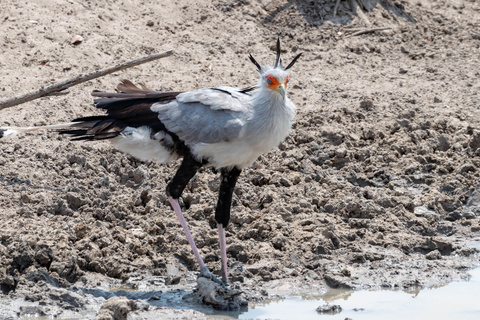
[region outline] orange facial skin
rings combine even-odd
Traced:
[[[269,75],[266,77],[267,85],[268,83],[268,88],[274,91],[276,91],[282,94],[282,96],[285,96],[285,90],[289,79],[288,75],[284,83],[280,83],[276,78],[271,75]]]
[[[282,85],[283,84],[285,88],[286,87],[289,80],[289,77],[286,78],[285,82],[281,84],[276,78],[270,75],[269,74],[266,78],[267,83],[269,88],[272,90],[277,91],[278,87]]]

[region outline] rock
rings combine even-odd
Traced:
[[[284,249],[286,244],[286,240],[284,236],[280,233],[276,233],[278,234],[273,238],[272,238],[271,242],[274,248],[279,250],[283,250]]]
[[[442,151],[446,151],[451,148],[451,144],[447,136],[443,135],[442,135],[437,138],[438,144],[437,146],[438,150]]]
[[[325,280],[328,285],[333,288],[342,288],[351,289],[354,287],[350,282],[349,284],[348,279],[341,275],[331,274],[325,274],[324,277]]]
[[[67,202],[71,209],[75,210],[86,204],[86,200],[82,199],[77,195],[73,193],[67,193],[66,198]]]
[[[365,110],[367,111],[371,111],[374,110],[375,107],[373,101],[368,99],[367,99],[360,102],[360,107]]]
[[[475,214],[476,215],[480,215],[480,185],[477,185],[475,189],[473,190],[469,196],[465,206],[465,213],[466,213],[470,212]]]
[[[46,312],[47,307],[41,306],[20,306],[19,311],[16,315],[20,318],[28,318],[33,316],[31,315],[35,315],[37,317],[43,317],[48,315],[47,310]]]
[[[105,302],[101,307],[97,315],[93,320],[126,320],[129,312],[137,309],[136,303],[132,300],[125,297],[112,297]]]
[[[133,179],[136,185],[137,184],[141,184],[146,179],[144,178],[148,178],[148,174],[143,168],[139,167],[133,171]]]
[[[471,211],[468,211],[463,213],[463,217],[468,220],[477,218],[477,214],[476,213]],[[480,212],[479,208],[477,208],[476,211],[478,213]]]
[[[461,219],[463,217],[463,213],[461,211],[457,210],[454,211],[449,213],[445,219],[449,221],[455,221]]]
[[[342,310],[341,306],[339,305],[331,305],[327,303],[327,304],[320,306],[316,308],[316,311],[321,314],[336,314],[341,312]]]
[[[27,245],[19,245],[15,251],[12,256],[15,268],[22,272],[34,263],[34,258],[35,254],[33,250]]]
[[[418,217],[431,218],[435,218],[436,221],[439,217],[439,216],[435,211],[431,210],[424,206],[419,206],[414,208],[414,214]]]
[[[429,260],[437,260],[441,259],[442,256],[441,255],[440,251],[436,250],[430,252],[425,255],[425,258]]]
[[[83,222],[81,222],[73,227],[73,229],[77,238],[78,239],[82,239],[86,237],[89,233],[91,228],[86,224]]]
[[[36,283],[37,282],[42,281],[55,287],[59,287],[59,283],[57,279],[50,274],[48,272],[46,269],[40,268],[42,269],[35,269],[31,272],[28,273],[25,278],[28,280]]]
[[[73,45],[78,45],[82,43],[84,39],[83,37],[79,35],[75,35],[72,39],[70,43]]]
[[[480,130],[474,130],[472,137],[469,143],[470,147],[475,151],[480,148]]]
[[[7,274],[6,269],[4,268],[0,268],[0,289],[1,287],[3,293],[7,293],[14,289],[16,285],[15,280],[12,275]]]
[[[430,253],[432,251],[437,251],[442,254],[448,255],[449,254],[453,251],[453,245],[445,240],[439,237],[435,238],[433,238],[427,239],[424,243],[420,245],[420,249],[427,251]]]

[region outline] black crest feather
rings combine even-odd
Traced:
[[[287,70],[293,66],[298,59],[302,54],[303,53],[301,53],[297,55],[287,66],[284,70]]]
[[[256,66],[259,72],[261,71],[261,67],[258,62],[254,59],[252,55],[250,53],[249,57],[250,61]]]
[[[280,40],[281,39],[277,38],[276,51],[276,59],[275,61],[274,68],[277,68],[279,64],[280,58],[281,49],[280,48]],[[280,62],[280,66],[281,68],[281,64]]]
[[[274,69],[278,67],[283,68],[282,64],[282,60],[280,56],[281,53],[280,40],[281,39],[277,38],[276,49],[276,57],[274,65]],[[303,53],[300,53],[290,62],[284,70],[287,70],[292,67],[302,54]],[[261,67],[259,63],[255,60],[251,54],[249,54],[249,58],[252,63],[256,66],[259,72],[261,71]]]

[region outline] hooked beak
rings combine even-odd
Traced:
[[[285,84],[281,84],[277,87],[276,91],[280,93],[285,100],[286,90]]]

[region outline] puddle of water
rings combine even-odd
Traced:
[[[300,297],[292,297],[263,304],[251,305],[248,311],[239,315],[237,319],[315,319],[342,320],[349,318],[356,320],[369,320],[422,319],[449,320],[453,319],[472,320],[480,320],[480,303],[478,299],[480,295],[480,267],[469,272],[471,276],[470,281],[454,282],[442,287],[409,292],[388,290],[370,291],[360,291],[330,290],[319,299],[313,300],[307,300]],[[336,314],[320,314],[316,312],[316,307],[327,304],[334,305],[340,305],[343,310]]]
[[[312,320],[343,320],[347,318],[355,320],[405,320],[423,320],[427,319],[444,320],[458,319],[467,320],[480,320],[480,303],[478,299],[480,295],[480,268],[469,271],[470,277],[469,281],[452,282],[445,286],[430,289],[403,291],[396,290],[360,291],[332,289],[320,295],[306,297],[298,297],[294,296],[261,303],[249,303],[248,311],[224,312],[218,312],[206,306],[200,306],[183,297],[190,292],[183,289],[174,289],[166,292],[153,290],[140,291],[121,288],[115,288],[110,291],[105,291],[98,289],[83,289],[84,293],[97,297],[107,299],[113,296],[125,296],[130,299],[147,301],[151,306],[165,306],[177,309],[194,309],[206,314],[211,319],[289,320],[293,319]],[[331,314],[320,314],[316,312],[317,307],[327,304],[332,305],[339,305],[342,309],[341,313]],[[23,318],[34,320],[42,320],[53,319],[31,315]],[[157,319],[158,314],[153,314],[142,318],[147,319]],[[80,319],[89,319],[79,314]]]

